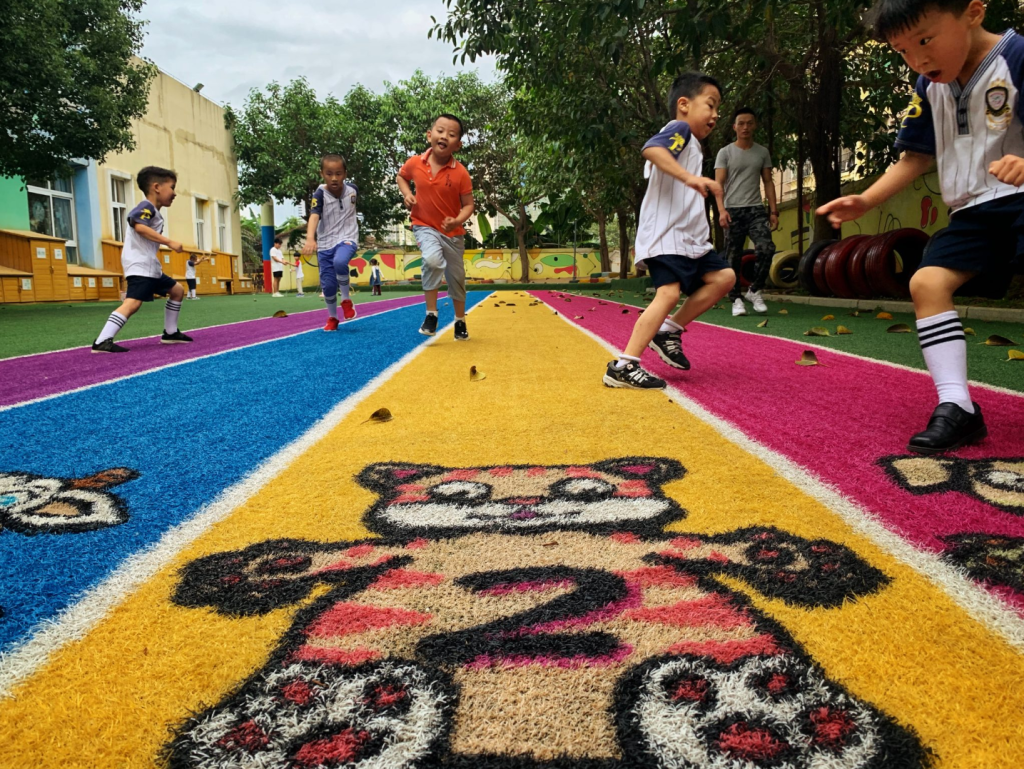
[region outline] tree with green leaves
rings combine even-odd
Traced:
[[[67,173],[68,161],[81,157],[101,161],[110,153],[134,148],[132,122],[146,114],[150,84],[156,67],[136,58],[142,46],[144,22],[136,17],[143,4],[142,0],[6,0],[0,13],[0,115],[4,115],[0,132],[0,175],[43,179]]]

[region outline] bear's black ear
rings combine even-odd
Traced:
[[[663,457],[623,457],[599,462],[592,464],[593,469],[633,479],[641,479],[658,484],[663,484],[683,477],[686,471],[684,467],[676,460]]]
[[[365,488],[381,494],[392,493],[398,485],[432,475],[445,472],[447,468],[431,465],[395,462],[385,462],[372,464],[363,469],[356,477],[357,482]]]

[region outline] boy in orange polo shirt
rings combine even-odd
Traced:
[[[442,279],[446,279],[455,314],[455,339],[461,341],[469,339],[465,318],[465,270],[463,262],[465,223],[474,212],[472,182],[467,170],[452,155],[460,149],[464,128],[460,119],[450,114],[441,114],[425,135],[430,147],[423,154],[413,156],[406,161],[396,178],[406,206],[411,212],[413,232],[422,253],[422,281],[427,313],[419,332],[432,337],[437,329],[437,298]]]

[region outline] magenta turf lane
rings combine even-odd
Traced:
[[[683,347],[694,368],[685,372],[666,366],[652,350],[644,352],[642,365],[712,413],[736,426],[751,438],[801,466],[879,518],[886,526],[916,544],[934,551],[949,550],[946,536],[967,533],[1024,537],[1024,516],[1004,511],[969,494],[970,483],[961,482],[962,491],[913,493],[899,486],[879,463],[884,457],[911,456],[906,450],[907,438],[924,427],[936,403],[935,389],[927,372],[915,372],[823,350],[815,351],[822,366],[806,367],[794,365],[805,346],[795,342],[695,322],[682,337]],[[1024,457],[1024,398],[983,387],[972,387],[972,398],[982,406],[991,435],[982,443],[956,452],[953,457],[969,460]],[[623,315],[623,305],[572,295],[570,304],[553,292],[531,292],[572,322],[602,338],[618,350],[624,348],[637,317],[636,307]],[[1013,605],[1024,611],[1024,596],[1007,589],[994,590]],[[650,393],[631,392],[639,408]],[[593,371],[593,386],[600,387],[603,371]]]
[[[158,336],[118,341],[121,345],[130,349],[130,353],[93,355],[89,347],[58,351],[0,361],[0,380],[5,384],[0,390],[0,406],[7,406],[76,389],[217,353],[322,327],[326,317],[326,308],[289,315],[284,318],[268,318],[246,321],[191,331],[185,330],[195,340],[193,344],[162,345]],[[422,296],[409,296],[355,305],[361,317],[422,302]],[[337,333],[344,335],[344,322]]]

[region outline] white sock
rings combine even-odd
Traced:
[[[331,318],[337,319],[337,295],[330,298],[324,297],[327,307],[327,309]]]
[[[126,322],[128,318],[116,311],[112,312],[102,329],[100,335],[96,338],[96,343],[109,339],[113,339]]]
[[[438,314],[437,310],[433,311],[427,310],[427,315],[432,315],[436,317]]]
[[[682,327],[674,322],[669,318],[664,321],[659,329],[658,333],[682,332]]]
[[[950,402],[955,403],[969,413],[975,413],[967,385],[966,339],[962,324],[956,311],[952,310],[916,321],[924,361],[935,383],[939,403]]]
[[[455,319],[457,321],[463,321],[465,320],[465,316],[464,315],[462,316],[456,316]]]
[[[178,332],[178,316],[182,305],[180,301],[175,301],[169,299],[165,306],[165,320],[164,327],[165,333],[172,334]]]
[[[639,364],[640,358],[629,356],[621,353],[615,365],[615,369],[621,369],[631,362]]]

